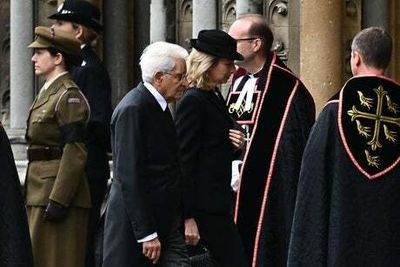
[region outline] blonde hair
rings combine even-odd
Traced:
[[[193,48],[186,62],[187,68],[187,78],[189,82],[189,85],[194,87],[201,88],[207,90],[214,90],[214,85],[208,81],[208,73],[209,69],[217,63],[219,59],[213,56],[199,51]]]

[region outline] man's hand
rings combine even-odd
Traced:
[[[67,208],[56,202],[52,200],[50,200],[45,210],[45,212],[44,217],[45,221],[54,222],[60,221],[66,217],[67,216],[68,208]]]
[[[195,222],[194,218],[190,218],[185,220],[185,240],[186,244],[196,246],[200,239],[200,237],[196,221]]]
[[[142,251],[145,257],[146,257],[151,260],[153,264],[156,264],[158,261],[160,257],[161,253],[161,244],[158,238],[155,238],[155,239],[148,241],[143,242],[142,247],[143,247]]]
[[[237,150],[242,148],[245,142],[245,135],[239,130],[233,129],[229,129],[229,138],[232,144]]]

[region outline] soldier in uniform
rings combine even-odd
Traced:
[[[34,266],[46,267],[63,266],[72,266],[77,267],[84,266],[88,217],[91,204],[89,189],[84,171],[87,153],[84,143],[86,125],[90,115],[88,103],[68,72],[72,65],[79,64],[80,45],[73,35],[60,30],[37,26],[35,30],[36,40],[28,46],[34,48],[33,61],[36,75],[45,77],[46,81],[33,103],[28,116],[26,137],[28,144],[28,158],[29,162],[26,179],[26,200],[28,219],[33,250]]]
[[[110,176],[110,172],[107,152],[111,152],[110,141],[110,121],[112,112],[111,101],[111,85],[108,73],[102,62],[93,49],[92,45],[102,31],[102,26],[99,22],[100,18],[100,11],[96,6],[84,0],[67,0],[60,5],[57,12],[48,18],[56,20],[52,27],[73,33],[81,44],[81,49],[82,65],[74,67],[71,73],[74,81],[88,100],[91,110],[91,115],[87,129],[87,135],[85,141],[88,151],[86,170],[87,177],[91,194],[92,203],[92,207],[89,218],[88,233],[88,249],[86,262],[87,266],[94,266],[94,243],[95,237],[98,227],[101,206],[103,202],[107,187],[107,182]]]

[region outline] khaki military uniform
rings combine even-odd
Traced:
[[[29,225],[34,257],[34,266],[47,267],[63,266],[74,267],[84,266],[87,224],[89,211],[91,206],[90,195],[84,171],[86,160],[86,149],[83,142],[86,123],[89,117],[89,107],[85,98],[71,79],[70,75],[66,73],[56,79],[45,91],[40,93],[35,100],[30,110],[26,135],[30,151],[40,151],[34,155],[28,155],[29,161],[26,180],[26,201]],[[44,221],[44,211],[50,199],[68,208],[68,214],[61,222]],[[60,150],[59,155],[53,152]],[[47,151],[53,151],[52,153],[43,153]]]

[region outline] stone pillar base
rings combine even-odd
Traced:
[[[25,129],[7,129],[7,134],[10,141],[18,173],[21,184],[24,184],[25,177],[28,160],[27,162],[27,156],[26,152],[27,148],[27,144],[25,138]]]

